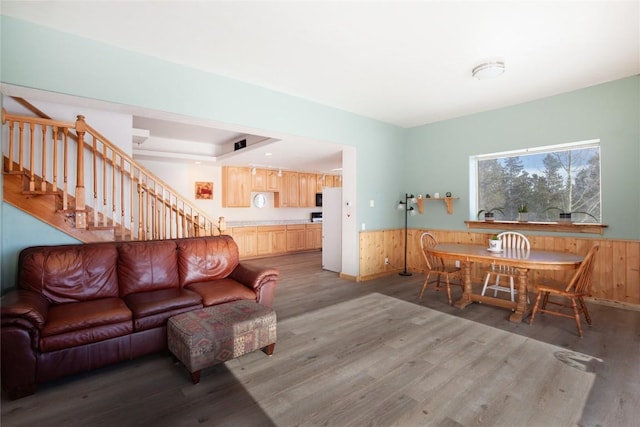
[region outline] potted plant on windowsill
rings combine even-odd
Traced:
[[[560,208],[556,207],[550,207],[545,210],[545,212],[552,210],[556,210],[559,211],[559,222],[572,222],[572,215],[575,214],[583,214],[588,216],[592,218],[596,224],[598,222],[597,218],[591,214],[587,212],[583,211],[578,211],[568,212]]]
[[[528,207],[526,202],[522,202],[518,207],[518,220],[521,222],[527,222],[528,220]]]
[[[494,219],[494,212],[500,212],[504,217],[504,213],[503,208],[499,207],[494,207],[496,208],[487,209],[483,209],[479,210],[477,214],[477,218],[480,219],[481,215],[484,214],[484,220],[487,221],[493,221]]]

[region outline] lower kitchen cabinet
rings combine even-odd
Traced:
[[[286,226],[259,226],[257,229],[257,254],[261,256],[266,255],[271,255],[280,254],[286,252]]]
[[[227,233],[232,236],[239,248],[239,254],[241,258],[259,257],[284,254],[288,252],[296,252],[322,249],[322,224],[291,224],[287,225],[274,225],[254,226],[232,227]]]

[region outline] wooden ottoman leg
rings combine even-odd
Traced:
[[[191,372],[191,377],[193,384],[198,384],[200,381],[200,377],[201,371],[199,370],[192,373]]]
[[[266,354],[270,356],[273,355],[274,350],[275,346],[275,343],[273,343],[261,349],[265,354]]]

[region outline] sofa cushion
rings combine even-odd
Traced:
[[[96,342],[115,337],[129,334],[133,331],[132,318],[132,313],[120,298],[106,298],[95,300],[55,305],[50,307],[48,314],[47,322],[41,331],[40,350],[44,352]]]
[[[178,278],[176,244],[170,240],[163,241],[150,241],[130,242],[121,244],[118,249],[119,253],[118,274],[119,279],[120,295],[124,296],[135,293],[178,287]]]
[[[202,298],[203,303],[205,307],[237,300],[257,300],[257,296],[255,292],[246,286],[232,279],[222,279],[212,281],[200,282],[189,285],[187,289],[197,292]]]
[[[215,280],[225,278],[234,270],[239,263],[239,254],[237,245],[233,239],[229,236],[218,236],[214,237],[208,237],[181,239],[177,241],[178,255],[178,262],[180,278],[180,285],[184,287],[192,283]]]
[[[168,317],[189,310],[202,307],[202,301],[200,295],[192,291],[180,288],[171,288],[167,289],[131,294],[123,298],[125,302],[132,312],[134,321],[134,330],[141,330],[165,324]]]
[[[19,260],[19,287],[37,292],[44,295],[51,302],[59,304],[91,300],[118,296],[117,268],[116,267],[118,255],[115,244],[92,244],[90,245],[68,245],[45,247],[33,247],[25,249],[21,252]]]

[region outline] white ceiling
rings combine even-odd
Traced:
[[[106,2],[84,1],[13,2],[3,0],[1,13],[127,49],[258,85],[403,127],[410,127],[516,104],[578,89],[640,73],[640,1],[518,1],[504,2],[482,1],[377,1],[222,2],[204,1]],[[500,60],[506,63],[506,74],[493,80],[479,81],[472,78],[471,71],[474,66],[490,60]]]

